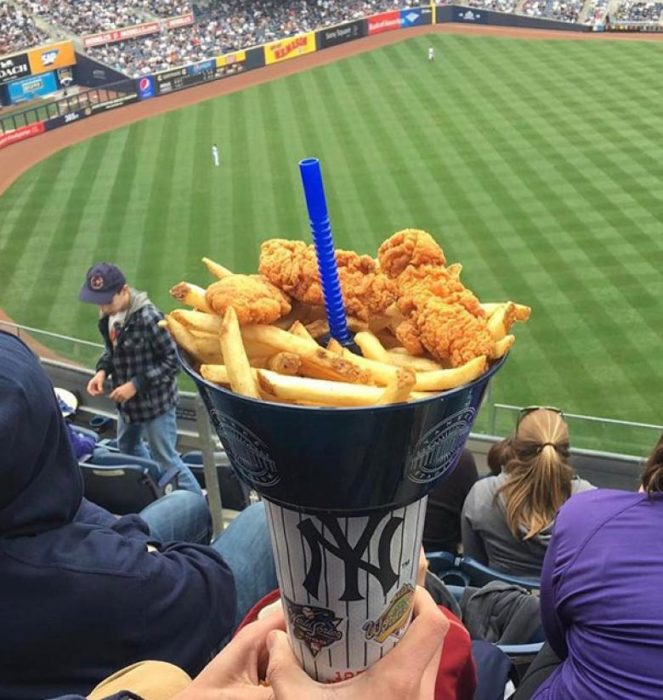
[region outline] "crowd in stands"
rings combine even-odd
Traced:
[[[197,22],[193,25],[90,49],[90,55],[133,77],[200,60],[364,16],[401,7],[421,5],[420,0],[351,0],[341,3],[330,0],[218,0],[199,6],[186,0],[114,0],[108,3],[101,3],[94,0],[16,0],[22,4],[19,10],[6,3],[0,6],[0,18],[9,30],[0,34],[0,53],[6,53],[47,41],[48,36],[36,27],[30,14],[38,17],[53,29],[52,36],[57,36],[61,30],[80,35],[102,32],[161,18],[194,13]],[[586,0],[525,0],[520,6],[517,0],[466,0],[468,6],[509,13],[517,11],[527,16],[543,17],[577,23]],[[627,1],[618,8],[613,21],[658,21],[663,6],[659,3]],[[607,0],[595,0],[595,6],[586,13],[586,23],[600,22],[604,17]]]
[[[620,4],[616,11],[611,16],[611,20],[621,22],[630,22],[655,23],[660,20],[663,4],[658,2],[632,2],[628,1]]]
[[[37,27],[33,19],[19,7],[15,7],[5,2],[0,4],[0,55],[4,55],[22,50],[45,42],[48,35]]]
[[[226,0],[212,5],[198,15],[196,25],[163,32],[159,34],[89,49],[90,55],[133,77],[196,61],[286,37],[398,7],[419,5],[418,0],[355,0],[338,4],[329,0],[296,0],[289,2],[274,0],[258,0],[248,4],[242,0]],[[173,9],[182,10],[182,3],[174,2]]]
[[[24,0],[24,5],[33,13],[47,22],[64,28],[72,33],[80,35],[112,30],[122,27],[136,24],[145,21],[145,17],[134,10],[137,5],[129,0],[114,0],[110,2],[98,2],[94,0],[77,0],[73,2],[66,0]]]

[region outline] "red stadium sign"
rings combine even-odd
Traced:
[[[160,22],[156,21],[130,26],[117,30],[84,36],[83,43],[85,48],[89,48],[93,47],[157,33],[161,32],[161,26]]]
[[[401,27],[401,22],[400,11],[392,11],[372,16],[367,19],[367,31],[368,35],[372,35],[398,29]]]
[[[184,26],[191,26],[194,22],[194,17],[192,13],[183,15],[169,18],[163,21],[163,27],[166,29],[172,29]]]
[[[26,126],[23,126],[11,132],[0,134],[0,149],[38,135],[44,133],[45,127],[43,122],[37,122]]]

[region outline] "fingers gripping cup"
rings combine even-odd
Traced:
[[[278,577],[293,650],[308,673],[316,680],[334,682],[360,673],[387,653],[398,641],[409,624],[428,492],[455,469],[490,378],[504,363],[505,357],[474,382],[428,399],[406,403],[357,408],[318,408],[265,402],[241,396],[205,380],[182,359],[185,370],[194,379],[229,458],[239,477],[262,495],[266,502]]]

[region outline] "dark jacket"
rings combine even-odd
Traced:
[[[144,422],[162,415],[177,404],[177,391],[176,376],[180,372],[174,343],[167,330],[157,325],[164,316],[150,301],[145,293],[130,289],[131,299],[124,325],[119,335],[115,346],[111,343],[108,327],[108,316],[103,316],[98,323],[107,350],[97,363],[97,370],[105,370],[114,388],[129,381],[133,382],[137,390],[136,396],[118,407],[127,422]]]
[[[100,681],[125,666],[146,659],[169,661],[195,676],[231,632],[236,611],[234,580],[224,561],[212,548],[198,545],[154,542],[144,521],[132,514],[118,519],[84,499],[82,479],[50,382],[32,353],[17,337],[0,333],[0,700],[37,700],[69,693],[86,695]],[[147,551],[147,542],[156,545],[156,552]]]
[[[478,472],[474,458],[470,450],[464,449],[457,465],[451,474],[442,480],[430,493],[428,497],[423,537],[423,546],[426,551],[446,551],[456,554],[461,542],[461,514],[464,502],[472,487],[478,478]]]

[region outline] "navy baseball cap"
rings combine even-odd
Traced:
[[[127,283],[124,275],[118,267],[110,263],[102,262],[91,267],[87,272],[85,282],[82,287],[79,294],[79,299],[84,302],[100,305],[109,303],[117,292]]]

